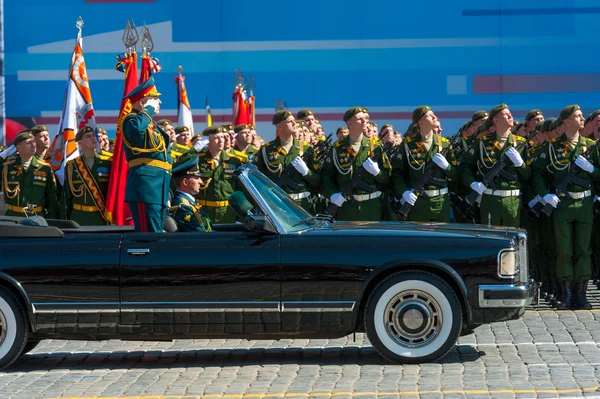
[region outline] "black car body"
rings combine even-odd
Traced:
[[[527,237],[523,230],[475,225],[391,222],[338,222],[322,217],[313,218],[295,204],[285,193],[250,165],[236,171],[253,210],[244,213],[246,224],[216,225],[213,233],[135,233],[131,227],[80,227],[69,221],[50,220],[48,227],[25,226],[19,218],[0,217],[0,319],[4,338],[0,346],[0,366],[6,366],[43,338],[95,340],[115,339],[158,340],[236,337],[250,339],[304,338],[334,338],[365,331],[373,345],[388,359],[401,362],[433,361],[449,351],[459,336],[482,324],[519,318],[534,296],[535,285],[527,276]]]

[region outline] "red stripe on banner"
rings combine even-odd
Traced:
[[[589,74],[556,74],[534,75],[505,75],[473,76],[473,90],[474,94],[505,94],[528,93],[551,93],[574,92],[591,92],[600,91],[600,74],[591,73]]]

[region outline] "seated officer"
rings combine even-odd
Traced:
[[[176,189],[169,212],[176,222],[178,227],[178,231],[185,232],[201,231],[208,232],[212,232],[212,224],[210,218],[200,210],[201,206],[197,202],[194,196],[200,192],[200,188],[202,181],[198,166],[199,161],[199,157],[193,157],[175,164],[172,173],[172,177],[175,183]]]

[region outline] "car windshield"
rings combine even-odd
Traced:
[[[256,189],[256,193],[266,208],[266,212],[274,218],[274,222],[280,226],[286,232],[295,232],[303,230],[313,227],[319,223],[316,219],[297,204],[280,188],[262,174],[258,170],[254,169],[249,171],[247,175],[252,185]]]

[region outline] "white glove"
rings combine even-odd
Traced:
[[[470,187],[479,194],[481,195],[485,191],[485,187],[483,183],[479,182],[474,182],[472,183],[471,183]]]
[[[413,190],[407,190],[403,193],[402,198],[403,200],[414,206],[414,205],[418,198],[414,193]]]
[[[158,98],[150,98],[149,101],[148,99],[144,105],[144,107],[148,106],[152,107],[155,112],[158,108],[159,110],[160,102]]]
[[[600,200],[600,197],[599,197],[596,195],[595,194],[594,201],[595,202]]]
[[[447,170],[449,168],[449,164],[446,158],[441,154],[437,153],[437,155],[436,153],[432,159],[432,160],[435,164],[443,170]]]
[[[16,146],[15,145],[11,145],[1,152],[0,153],[0,157],[1,159],[5,159],[13,155],[17,152]]]
[[[581,168],[583,170],[589,173],[593,173],[594,171],[594,167],[586,158],[581,155],[579,155],[575,161],[575,164]]]
[[[513,147],[511,147],[506,151],[506,155],[507,155],[514,165],[516,167],[520,167],[522,166],[524,162],[521,156],[517,150]]]
[[[342,193],[333,193],[330,198],[330,202],[338,206],[338,207],[342,207],[344,202],[345,202],[345,198],[340,194]]]
[[[297,156],[291,163],[291,164],[302,176],[306,176],[307,175],[309,171],[308,167],[304,161],[300,156]]]
[[[380,173],[380,169],[377,163],[375,162],[370,158],[368,158],[362,165],[368,172],[374,176],[376,176]]]
[[[546,203],[551,205],[552,207],[557,208],[557,206],[560,201],[560,199],[554,194],[546,194],[543,198],[543,199]]]
[[[530,201],[529,200],[528,206],[529,208],[533,208],[539,201],[535,198]]]
[[[194,147],[197,153],[201,152],[202,149],[207,146],[209,141],[209,137],[205,136],[204,136],[194,144]]]

